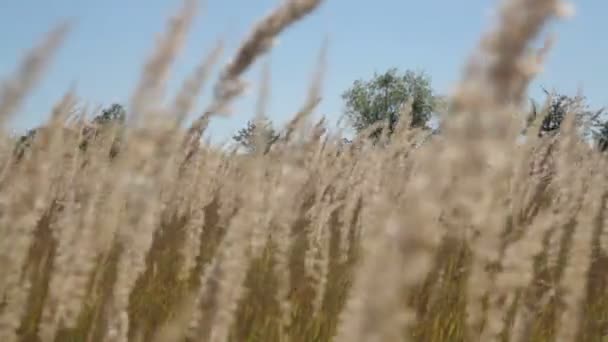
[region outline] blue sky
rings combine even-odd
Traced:
[[[499,1],[479,0],[456,1],[440,0],[411,1],[395,0],[327,0],[319,11],[285,32],[270,55],[272,82],[269,116],[279,124],[290,118],[304,100],[323,39],[329,37],[329,56],[323,91],[324,98],[317,112],[335,122],[342,110],[341,93],[357,79],[370,77],[375,71],[381,72],[391,67],[425,70],[432,78],[434,88],[440,93],[447,93],[458,79],[464,62],[477,43],[480,35],[491,23],[489,14]],[[10,75],[27,49],[40,39],[54,25],[64,18],[76,19],[76,25],[45,78],[37,87],[12,123],[13,128],[20,131],[37,125],[47,118],[53,105],[75,81],[78,94],[93,105],[104,105],[116,101],[126,103],[138,79],[144,61],[154,46],[155,35],[163,31],[167,19],[180,5],[180,0],[111,0],[97,1],[75,0],[3,0],[0,4],[0,79]],[[604,17],[608,10],[608,2],[597,0],[580,0],[575,2],[578,14],[574,18],[550,27],[559,34],[557,44],[551,52],[544,74],[531,86],[532,94],[539,94],[539,84],[573,94],[581,85],[593,106],[608,105],[608,71],[604,61],[608,51],[608,44],[601,42],[608,27]],[[280,0],[207,0],[189,35],[187,46],[175,66],[170,88],[174,90],[221,35],[226,38],[226,56],[232,53],[251,25],[278,4]],[[252,116],[256,95],[254,90],[236,104],[234,115],[228,119],[217,119],[210,128],[215,141],[228,138]],[[246,77],[255,84],[260,78],[259,62]]]

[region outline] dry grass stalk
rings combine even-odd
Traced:
[[[10,80],[3,82],[0,95],[0,123],[4,124],[5,121],[18,110],[25,97],[33,88],[42,76],[46,68],[48,67],[53,56],[65,39],[70,28],[69,23],[64,23],[51,30],[40,45],[33,48],[25,57],[14,77]]]

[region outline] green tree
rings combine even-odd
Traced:
[[[113,123],[123,125],[126,119],[126,111],[122,105],[115,103],[110,106],[102,111],[100,115],[96,116],[93,120],[93,123],[104,125],[111,124]]]
[[[29,129],[25,134],[20,136],[17,140],[13,152],[16,160],[20,160],[31,146],[34,139],[39,129]]]
[[[119,151],[126,116],[126,112],[123,106],[119,104],[114,104],[102,110],[102,112],[91,120],[92,125],[85,125],[81,133],[82,137],[79,143],[79,148],[85,152],[92,140],[98,140],[106,138],[112,139],[110,151],[110,157],[116,156]],[[39,132],[43,127],[40,127],[29,130],[17,140],[14,152],[17,160],[21,159],[29,148]]]
[[[598,130],[594,135],[596,145],[599,151],[604,152],[608,151],[608,119],[601,124],[601,125]]]
[[[559,132],[566,115],[575,115],[575,123],[579,128],[583,139],[587,139],[594,138],[602,128],[604,124],[600,119],[605,109],[592,110],[588,104],[585,96],[581,95],[571,96],[558,93],[555,91],[550,92],[544,89],[543,90],[548,100],[548,104],[538,132],[538,136],[550,135]],[[532,101],[532,114],[530,120],[537,116],[538,109],[538,105]]]
[[[86,131],[84,132],[85,140],[81,146],[85,148],[88,143],[93,139],[112,139],[109,153],[111,158],[115,157],[120,151],[126,120],[126,111],[122,105],[115,103],[105,109],[97,116],[92,121],[94,125],[92,130]]]
[[[266,118],[261,121],[260,129],[258,129],[256,122],[251,120],[247,122],[247,126],[241,129],[233,136],[233,140],[246,150],[249,154],[256,151],[256,134],[260,135],[262,147],[266,153],[274,143],[279,139],[279,135],[272,126],[272,122]]]
[[[342,96],[345,103],[345,114],[356,131],[360,132],[371,126],[386,121],[389,135],[393,133],[402,113],[402,106],[411,101],[411,109],[409,121],[409,126],[413,128],[427,128],[427,124],[438,102],[438,98],[434,95],[429,77],[423,72],[406,71],[401,73],[394,67],[382,74],[375,74],[369,81],[357,80]],[[372,137],[378,137],[382,132],[382,128],[372,131]]]

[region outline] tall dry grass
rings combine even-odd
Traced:
[[[548,48],[535,52],[528,47],[546,23],[565,13],[563,4],[556,0],[508,0],[501,7],[496,25],[484,38],[465,68],[440,136],[417,144],[424,133],[399,127],[389,143],[373,146],[363,138],[343,147],[339,135],[327,132],[322,122],[311,126],[310,116],[320,99],[326,49],[322,50],[307,100],[300,106],[279,142],[270,151],[243,156],[202,144],[200,139],[213,115],[228,115],[230,104],[243,90],[242,74],[271,47],[276,36],[317,8],[322,0],[287,0],[255,26],[219,77],[212,102],[188,130],[181,129],[221,52],[221,44],[199,63],[169,106],[163,102],[166,82],[195,14],[196,1],[185,0],[143,68],[141,80],[131,99],[129,126],[126,131],[106,127],[100,134],[84,136],[82,127],[92,127],[72,90],[54,108],[49,122],[22,156],[13,154],[14,141],[5,133],[0,140],[0,270],[0,341],[282,341],[600,341],[608,332],[607,264],[608,250],[606,160],[578,138],[573,120],[567,121],[558,136],[541,138],[531,134],[523,145],[514,143],[521,129],[519,120],[528,83],[540,69]],[[0,123],[9,120],[44,71],[67,32],[67,26],[59,26],[26,56],[13,78],[3,84],[0,99]],[[256,114],[263,116],[270,86],[269,69],[265,69]],[[118,154],[112,153],[117,135],[123,137]]]

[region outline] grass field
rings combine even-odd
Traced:
[[[15,153],[16,140],[5,132],[0,137],[0,341],[336,341],[341,342],[418,341],[599,341],[608,335],[608,287],[607,159],[578,137],[574,120],[569,115],[558,136],[537,137],[533,128],[524,144],[515,144],[521,129],[527,86],[542,65],[547,51],[528,48],[546,23],[568,13],[568,7],[556,0],[505,0],[496,27],[484,34],[452,97],[441,134],[417,145],[427,132],[399,126],[388,144],[374,145],[361,137],[344,146],[342,137],[309,120],[320,97],[324,50],[306,101],[282,132],[282,137],[267,153],[237,154],[201,142],[209,121],[222,114],[243,91],[242,74],[271,47],[273,39],[317,8],[322,0],[286,1],[249,31],[229,65],[216,65],[220,47],[196,68],[174,99],[163,101],[166,78],[194,18],[194,1],[185,0],[145,63],[139,85],[132,94],[127,126],[100,126],[88,121],[73,91],[57,102],[50,119],[21,154]],[[0,118],[5,125],[43,75],[70,29],[61,24],[29,52],[0,91]],[[205,113],[184,130],[185,120],[214,67],[222,68]],[[264,115],[265,84],[261,84],[259,116]]]

